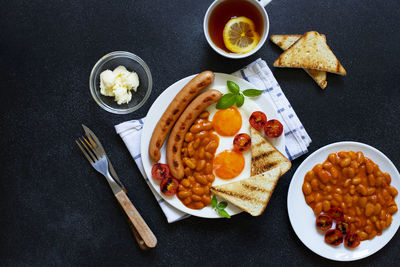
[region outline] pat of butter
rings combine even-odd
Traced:
[[[112,71],[108,70],[103,71],[100,75],[100,92],[102,95],[115,97],[115,100],[119,105],[130,102],[132,98],[131,90],[136,91],[139,84],[139,79],[137,73],[133,72],[129,72],[124,66],[119,66]]]

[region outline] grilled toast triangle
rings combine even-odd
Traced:
[[[337,59],[327,44],[325,38],[319,32],[311,31],[306,33],[295,43],[282,53],[274,63],[274,67],[284,67],[301,68],[321,70],[342,75],[346,75],[346,71]]]
[[[247,212],[253,216],[259,216],[265,209],[281,174],[281,168],[275,168],[269,171],[234,182],[211,187],[211,192],[216,195],[225,199],[231,203]]]
[[[270,38],[272,42],[279,46],[282,50],[286,50],[288,49],[297,41],[303,36],[301,35],[271,35]],[[304,71],[311,76],[318,85],[323,89],[327,86],[327,81],[326,79],[327,75],[325,71],[316,70],[312,69],[305,69],[303,68]],[[326,39],[325,35],[321,34],[325,39],[326,41]]]
[[[270,170],[275,168],[279,168],[282,175],[288,171],[291,167],[291,162],[283,155],[269,142],[262,136],[260,132],[256,130],[252,127],[250,127],[251,143],[251,176],[263,173]]]

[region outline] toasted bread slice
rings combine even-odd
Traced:
[[[280,47],[281,49],[286,50],[291,46],[298,40],[301,38],[301,35],[271,35],[270,37],[271,41]],[[319,86],[323,89],[327,86],[327,82],[326,77],[327,75],[325,71],[316,70],[310,69],[303,69],[306,73],[310,75]],[[325,35],[321,34],[325,39],[326,41],[326,39]]]
[[[279,168],[282,175],[288,171],[291,167],[291,162],[283,155],[269,142],[262,136],[260,132],[256,130],[252,127],[250,127],[251,143],[251,153],[252,157],[251,162],[251,176],[252,176],[266,172],[275,168]]]
[[[281,174],[280,168],[276,168],[267,172],[253,176],[249,178],[226,184],[211,187],[211,192],[225,199],[234,205],[240,208],[254,216],[260,215],[265,209]]]
[[[327,44],[325,38],[319,32],[311,31],[306,33],[295,43],[282,53],[274,63],[274,67],[284,67],[301,68],[321,70],[342,75],[346,75],[346,71],[337,59]]]

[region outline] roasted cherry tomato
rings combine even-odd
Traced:
[[[319,230],[323,231],[327,231],[328,230],[332,227],[332,222],[333,224],[332,218],[327,214],[319,214],[316,220],[316,226]]]
[[[236,135],[233,141],[234,149],[235,150],[239,152],[243,152],[249,149],[251,145],[251,139],[249,135],[245,133],[241,133]]]
[[[160,185],[160,189],[162,193],[168,196],[171,196],[175,194],[178,188],[179,184],[178,180],[176,178],[170,177],[168,177],[163,179]]]
[[[267,121],[267,122],[264,127],[265,134],[270,138],[275,138],[281,136],[281,135],[283,132],[283,125],[277,120],[272,119],[272,120]]]
[[[167,164],[157,163],[153,165],[152,170],[152,175],[154,179],[158,180],[162,180],[165,178],[171,177],[170,176],[170,170],[168,165]]]
[[[334,220],[338,221],[342,221],[343,219],[343,212],[339,207],[333,206],[335,207],[330,208],[328,212],[328,213],[331,217]]]
[[[349,230],[349,226],[348,222],[344,221],[338,221],[335,228],[340,231],[341,231],[343,235],[346,235],[347,234]]]
[[[263,112],[259,111],[256,111],[252,113],[249,119],[250,124],[254,129],[259,130],[263,129],[265,125],[267,122],[267,118],[265,114]]]
[[[343,242],[343,237],[342,233],[338,230],[334,229],[327,231],[325,235],[325,242],[331,245],[336,246],[337,246]]]
[[[345,245],[350,248],[354,248],[358,246],[360,243],[360,236],[356,233],[349,232],[345,237]]]

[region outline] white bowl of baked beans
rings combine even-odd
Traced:
[[[400,224],[400,216],[398,211],[399,199],[397,191],[400,187],[400,174],[390,159],[378,150],[368,145],[357,142],[339,142],[322,147],[310,155],[297,169],[291,181],[289,188],[287,201],[289,218],[293,228],[298,237],[307,247],[320,256],[337,261],[351,261],[361,259],[373,254],[385,246],[397,232]],[[351,220],[352,231],[363,235],[362,241],[358,247],[352,249],[345,246],[344,242],[338,246],[329,245],[324,240],[324,232],[317,229],[316,220],[318,214],[326,213],[332,207],[338,207],[344,210],[345,220]]]

